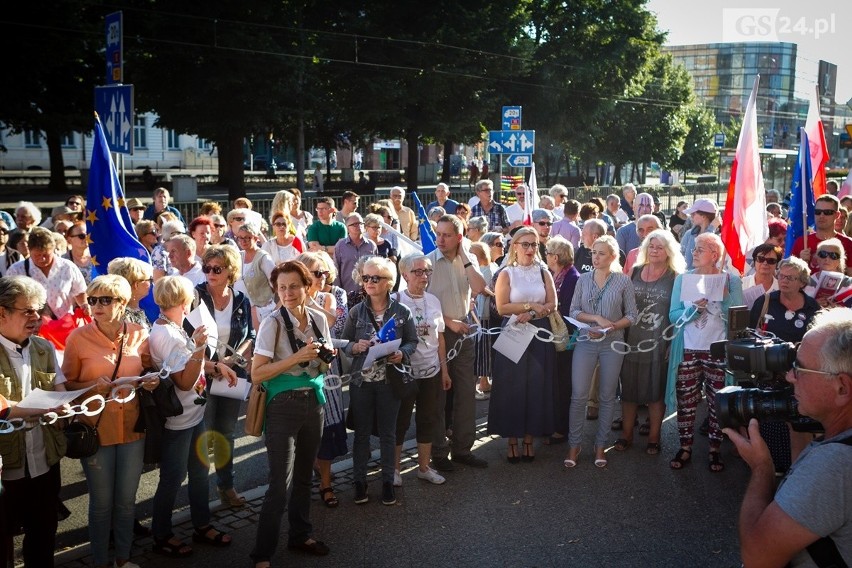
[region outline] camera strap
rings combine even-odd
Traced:
[[[757,321],[757,328],[765,332],[765,317],[767,313],[770,301],[770,297],[767,292],[764,296],[764,300],[761,311],[760,315]]]
[[[291,321],[288,313],[285,307],[280,307],[280,313],[283,319],[293,353],[295,354],[299,349],[294,333],[294,327]],[[326,343],[317,325],[311,316],[310,312],[306,308],[306,315],[314,331],[317,341],[321,343]]]

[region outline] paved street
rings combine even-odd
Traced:
[[[673,418],[664,423],[663,452],[656,457],[644,454],[645,439],[637,435],[635,446],[623,453],[609,450],[610,465],[602,470],[592,465],[593,422],[586,422],[585,443],[578,467],[570,471],[561,466],[567,446],[538,446],[534,463],[509,464],[505,460],[505,442],[486,434],[487,401],[478,402],[479,426],[476,454],[488,460],[491,466],[483,471],[464,466],[446,475],[447,484],[433,486],[415,478],[414,440],[407,441],[403,467],[404,486],[397,492],[397,505],[381,506],[377,461],[371,464],[368,505],[354,505],[349,455],[334,464],[336,491],[342,502],[338,509],[326,509],[316,494],[312,515],[317,538],[330,545],[331,555],[316,559],[279,548],[273,565],[337,567],[479,566],[740,567],[736,530],[737,508],[748,477],[747,465],[730,454],[730,443],[722,447],[727,469],[722,475],[708,472],[706,460],[707,438],[697,437],[694,460],[683,472],[669,470],[668,461],[678,446]],[[266,463],[261,440],[244,436],[237,444],[238,487],[248,499],[250,507],[242,510],[223,509],[214,501],[216,522],[228,528],[235,541],[227,550],[195,545],[195,554],[187,560],[173,560],[151,553],[151,539],[137,539],[132,559],[143,566],[248,566],[264,490]],[[81,475],[70,477],[79,465],[66,459],[64,495],[75,513],[60,525],[60,539],[66,549],[58,553],[57,566],[73,568],[91,565],[85,530],[85,485]],[[157,472],[147,472],[139,491],[140,510],[145,521],[149,523],[150,499],[156,486]],[[190,543],[191,531],[184,489],[175,518],[177,535]],[[282,540],[286,546],[286,520]]]

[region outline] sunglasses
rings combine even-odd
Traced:
[[[330,271],[312,271],[312,273],[316,278],[320,278],[327,277],[330,275]]]
[[[434,270],[430,269],[415,269],[410,271],[410,272],[418,277],[427,276],[427,277],[432,275]]]
[[[217,275],[220,275],[227,268],[220,266],[203,265],[202,272],[205,274],[212,272]]]
[[[226,225],[224,224],[215,224],[214,226],[217,228],[226,228]]]
[[[756,258],[756,262],[761,263],[765,263],[769,265],[776,265],[779,259],[775,258],[767,257],[760,255],[759,254]]]
[[[830,209],[815,209],[813,213],[817,216],[822,215],[828,216],[832,216],[836,214],[838,210]]]
[[[142,236],[154,235],[152,236],[159,236],[159,233],[156,231],[152,231],[150,232],[146,233]]]
[[[245,221],[245,217],[233,217],[232,220],[238,222],[243,222]]]
[[[29,318],[40,317],[43,310],[44,310],[44,306],[37,309],[29,308],[19,308],[12,306],[3,306],[4,308],[15,311],[19,311],[23,313],[24,317]]]
[[[496,242],[492,244],[491,247],[494,247],[502,249],[504,248],[504,244],[501,242]]]
[[[78,234],[70,235],[67,237],[72,238],[77,238],[85,241],[87,237],[86,233],[82,233]]]
[[[105,296],[101,297],[95,296],[87,296],[87,302],[90,306],[94,306],[98,304],[105,306],[109,306],[115,301],[121,301],[117,298],[109,297]]]
[[[377,284],[382,281],[386,279],[386,277],[377,275],[362,275],[361,279],[363,283],[370,283]]]
[[[80,206],[83,204],[80,202],[76,201],[72,201],[70,202],[66,202],[66,206],[71,207],[76,206]]]
[[[9,234],[9,230],[1,228],[0,229],[0,235],[7,235]]]
[[[540,226],[545,226],[549,227],[553,225],[553,222],[541,221],[536,223]]]
[[[285,222],[276,222],[272,224],[277,228],[282,228],[287,227],[287,223]]]
[[[841,256],[840,253],[822,250],[824,251],[818,251],[817,256],[822,259],[830,258],[833,260],[839,260]]]

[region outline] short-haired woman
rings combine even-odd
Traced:
[[[86,225],[85,221],[77,221],[69,228],[65,234],[65,238],[69,246],[68,250],[63,257],[74,262],[82,274],[87,285],[92,281],[94,267],[89,249]]]
[[[778,280],[776,278],[777,263],[781,260],[783,252],[781,248],[769,243],[762,243],[753,249],[751,256],[754,268],[754,272],[742,278],[742,287],[744,291],[758,285],[762,286],[764,294],[779,290]],[[747,306],[751,309],[753,302]]]
[[[108,265],[108,273],[123,277],[131,286],[131,295],[125,307],[125,321],[136,323],[150,331],[151,325],[145,312],[140,306],[140,301],[149,295],[153,282],[153,268],[150,264],[138,259],[129,257],[119,257],[112,260]]]
[[[240,226],[237,231],[235,237],[240,249],[242,277],[236,282],[235,289],[245,294],[250,299],[253,315],[253,328],[257,330],[261,321],[274,311],[276,307],[276,298],[270,282],[271,275],[276,264],[268,252],[259,247],[260,235],[260,229],[249,222]]]

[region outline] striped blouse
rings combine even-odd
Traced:
[[[595,270],[581,275],[577,282],[571,305],[570,316],[576,319],[580,313],[600,315],[609,320],[615,322],[626,317],[633,325],[637,320],[638,316],[633,285],[630,277],[622,273],[612,272],[603,288],[599,288],[594,280]],[[623,328],[609,333],[607,337],[616,340],[623,341],[624,333]]]

